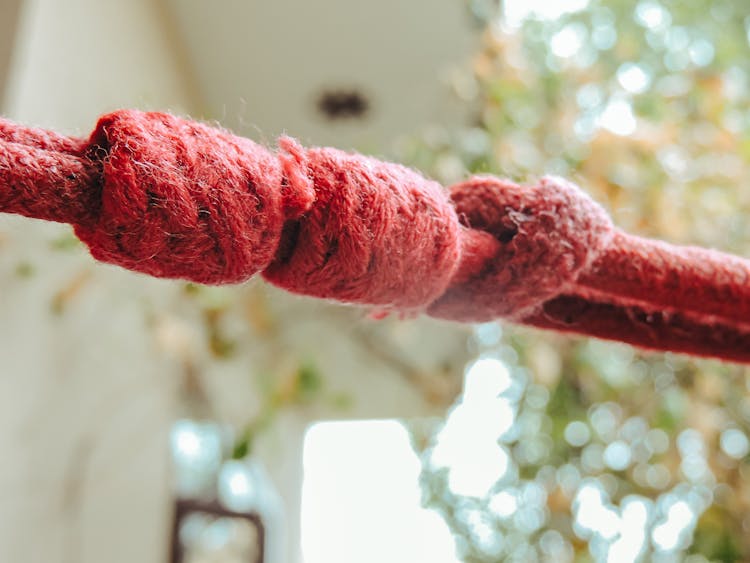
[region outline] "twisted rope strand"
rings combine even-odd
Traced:
[[[614,295],[622,304],[627,302],[647,309],[689,314],[715,322],[741,326],[750,332],[750,272],[747,261],[711,250],[695,247],[679,247],[659,241],[650,240],[617,231],[611,244],[583,274],[577,279],[578,293],[583,296],[608,300]],[[646,278],[649,282],[648,291],[639,290],[637,281]]]
[[[522,319],[522,323],[534,327],[561,332],[587,335],[605,339],[625,342],[646,349],[677,352],[697,356],[711,357],[743,363],[750,363],[750,331],[727,323],[713,321],[683,313],[666,313],[662,311],[645,309],[637,306],[589,300],[575,295],[563,295],[545,303],[540,311]]]
[[[536,327],[622,341],[642,347],[750,363],[750,261],[705,249],[675,246],[626,234],[614,227],[604,210],[573,184],[551,176],[530,187],[490,177],[476,177],[446,190],[406,167],[328,148],[305,149],[292,139],[281,138],[277,153],[231,133],[167,114],[122,110],[102,117],[89,139],[70,138],[0,119],[0,211],[72,224],[77,235],[99,260],[158,277],[185,279],[208,284],[239,283],[260,272],[271,283],[293,292],[408,314],[421,312],[452,321],[478,322],[502,318]]]

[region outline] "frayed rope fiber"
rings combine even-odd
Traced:
[[[614,226],[605,211],[576,186],[559,178],[547,177],[531,187],[491,177],[474,177],[447,190],[406,167],[330,148],[304,148],[291,138],[281,138],[276,152],[228,132],[167,114],[124,110],[101,117],[90,139],[76,139],[0,119],[0,211],[71,224],[96,259],[157,277],[185,279],[204,284],[239,283],[260,272],[269,282],[292,292],[371,307],[383,312],[422,313],[453,321],[478,322],[499,318],[542,328],[623,341],[639,346],[750,363],[750,261],[706,249],[675,246],[626,234]]]

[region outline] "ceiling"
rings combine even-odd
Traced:
[[[428,123],[454,124],[465,118],[465,105],[459,104],[447,83],[451,70],[466,64],[478,41],[464,1],[460,0],[382,0],[367,2],[352,0],[218,0],[163,0],[167,17],[181,47],[205,118],[217,119],[240,134],[271,141],[282,132],[296,136],[306,143],[335,145],[344,148],[376,149],[400,135],[414,133]]]

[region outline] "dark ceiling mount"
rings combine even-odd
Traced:
[[[318,97],[316,103],[316,107],[318,111],[326,120],[337,121],[366,118],[371,108],[371,103],[367,96],[357,89],[352,88],[350,89],[336,89],[324,90]]]

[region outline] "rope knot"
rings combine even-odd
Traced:
[[[434,316],[465,321],[482,321],[498,317],[521,318],[570,287],[582,272],[606,246],[613,232],[612,223],[605,211],[575,185],[557,177],[544,177],[537,186],[528,187],[492,177],[476,177],[451,188],[451,197],[461,222],[465,227],[462,250],[462,261],[449,289],[428,311]]]
[[[285,198],[279,188],[282,184],[282,166],[276,156],[258,144],[223,131],[167,114],[121,111],[101,117],[84,153],[101,167],[98,208],[91,219],[76,223],[76,235],[89,246],[93,256],[100,260],[160,277],[179,278],[210,284],[240,282],[265,268],[273,260],[287,215],[286,202],[291,201],[291,216],[299,215],[309,198],[310,187],[304,196],[292,196],[301,181],[295,176],[291,181],[295,186]]]
[[[346,302],[373,305],[385,310],[414,311],[423,309],[445,291],[458,263],[460,224],[442,186],[405,167],[330,148],[303,149],[292,141],[283,139],[279,145],[289,156],[281,158],[286,171],[294,158],[294,173],[286,172],[291,181],[300,176],[310,179],[315,187],[315,202],[297,221],[287,222],[276,259],[264,273],[264,277],[276,285],[293,292]],[[300,172],[299,162],[305,162],[305,173]]]
[[[94,190],[98,200],[90,216],[75,222],[76,235],[88,245],[94,258],[159,277],[178,278],[209,284],[242,282],[260,271],[275,285],[303,294],[403,311],[422,310],[444,292],[458,263],[460,224],[441,186],[404,167],[328,148],[305,149],[291,138],[280,138],[278,155],[249,140],[172,115],[125,110],[101,117],[84,153],[100,171]]]

